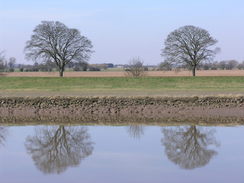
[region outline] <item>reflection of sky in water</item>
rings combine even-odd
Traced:
[[[84,158],[77,167],[68,167],[63,173],[57,174],[45,174],[37,169],[32,159],[31,155],[27,153],[25,146],[27,136],[35,136],[34,129],[43,127],[7,127],[7,136],[3,146],[0,146],[0,182],[8,183],[59,182],[87,182],[141,182],[179,182],[183,183],[196,182],[232,182],[239,183],[244,182],[244,176],[243,172],[244,166],[244,127],[209,127],[216,130],[214,136],[219,145],[218,147],[209,145],[208,149],[212,149],[216,151],[217,155],[213,156],[207,165],[202,167],[189,170],[183,169],[168,159],[165,153],[165,148],[162,144],[161,140],[163,139],[162,127],[143,127],[144,134],[139,138],[135,138],[128,127],[105,127],[96,126],[87,128],[87,132],[90,136],[94,148],[92,154]]]

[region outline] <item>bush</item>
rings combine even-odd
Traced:
[[[130,62],[125,69],[126,72],[129,76],[134,77],[140,77],[144,75],[145,71],[145,66],[144,68],[143,63],[140,58],[132,58]]]

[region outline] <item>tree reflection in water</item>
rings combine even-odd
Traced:
[[[7,132],[7,128],[5,127],[0,126],[0,145],[4,145],[5,139],[6,141]]]
[[[45,173],[60,173],[65,171],[68,167],[73,166],[78,166],[81,160],[92,154],[93,148],[93,144],[91,141],[86,127],[68,127],[60,126],[58,127],[43,127],[35,129],[35,135],[27,137],[25,146],[26,146],[27,151],[31,156],[39,170]]]
[[[144,134],[144,126],[140,125],[131,125],[127,127],[127,130],[129,134],[132,138],[137,138],[137,139],[141,138]]]
[[[218,153],[214,150],[208,149],[210,145],[217,147],[218,144],[214,136],[215,130],[208,129],[203,127],[189,126],[187,127],[182,127],[166,128],[162,129],[162,133],[164,134],[164,138],[162,139],[162,143],[165,147],[165,152],[167,156],[170,160],[184,169],[193,169],[198,167],[202,167],[208,164],[212,157]]]

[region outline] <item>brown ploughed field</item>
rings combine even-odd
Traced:
[[[67,77],[123,77],[127,76],[125,72],[121,71],[100,71],[96,72],[92,71],[78,72],[72,72],[66,71],[68,72],[64,72],[64,76]],[[197,77],[198,76],[244,76],[244,70],[201,70],[196,72]],[[10,72],[8,73],[1,73],[1,76],[14,77],[57,77],[59,76],[58,72]],[[145,76],[155,77],[159,77],[186,76],[192,76],[192,75],[191,71],[178,71],[180,72],[172,71],[149,71],[145,73]]]

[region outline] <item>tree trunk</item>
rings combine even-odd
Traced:
[[[62,67],[59,71],[59,76],[62,77],[63,77],[63,75],[64,69]]]
[[[193,66],[192,71],[192,76],[195,77],[196,75],[196,66]]]

